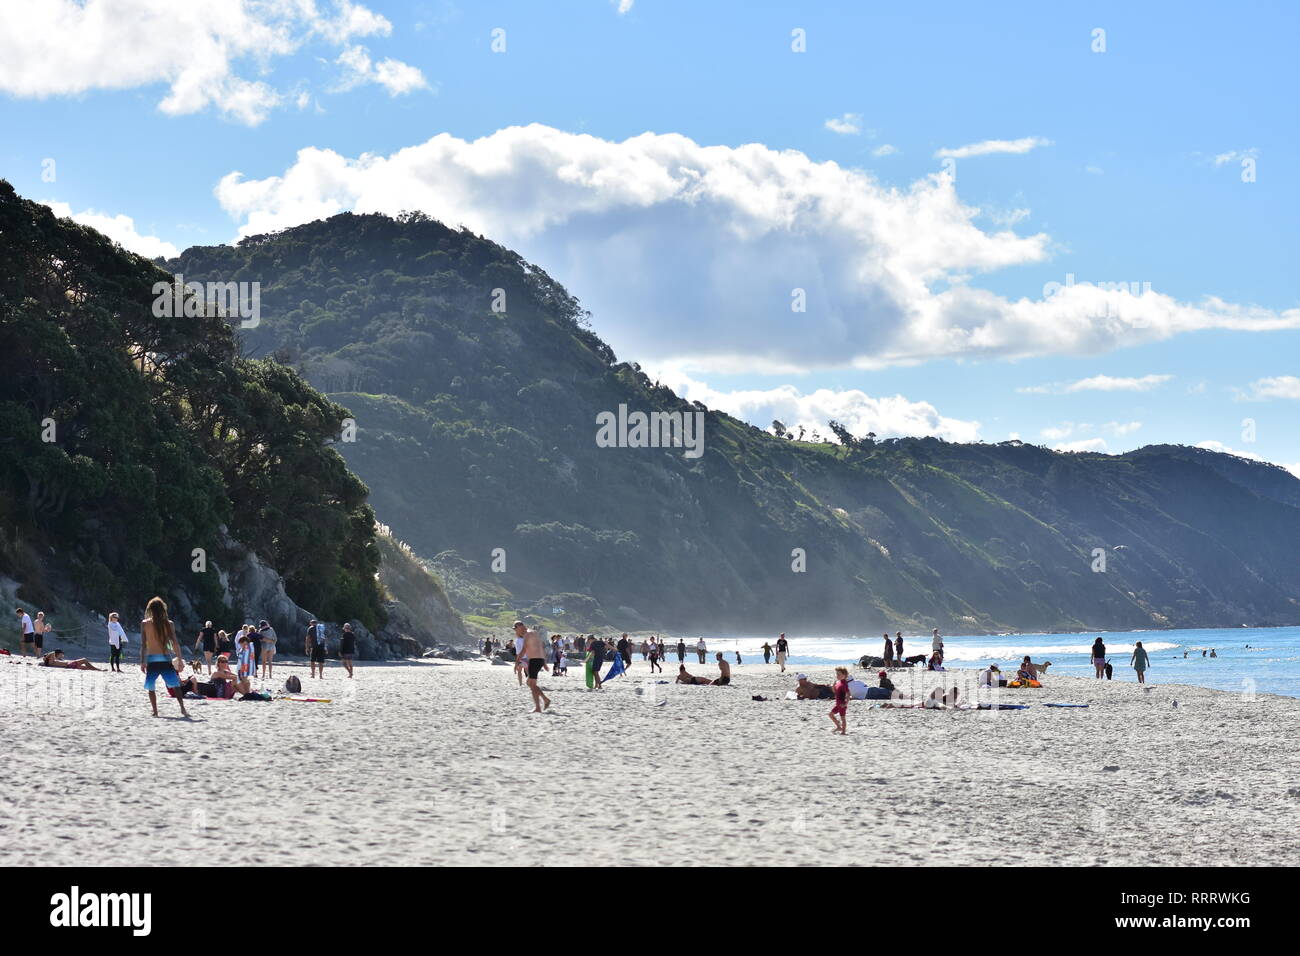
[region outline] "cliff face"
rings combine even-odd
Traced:
[[[335,446],[367,484],[376,513],[448,579],[453,601],[471,623],[502,624],[524,609],[556,631],[605,623],[703,630],[795,629],[856,633],[898,627],[977,631],[1296,623],[1300,618],[1300,482],[1285,472],[1229,457],[1158,446],[1120,456],[1061,454],[1027,445],[956,445],[932,439],[811,443],[785,440],[680,398],[613,354],[591,330],[576,300],[549,276],[492,242],[425,218],[344,215],[225,247],[195,247],[167,265],[188,278],[262,282],[262,322],[242,333],[247,349],[286,360],[353,413],[356,433]],[[598,442],[597,423],[620,408],[703,417],[703,451]]]

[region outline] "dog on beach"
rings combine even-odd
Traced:
[[[1030,667],[1038,677],[1044,675],[1053,662],[1048,661],[1041,664],[1030,663]]]
[[[905,663],[909,665],[925,664],[929,659],[925,654],[920,655],[910,656],[905,658]]]

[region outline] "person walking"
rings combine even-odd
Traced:
[[[623,633],[616,645],[616,650],[623,660],[624,668],[630,667],[632,660],[631,643],[627,633]]]
[[[649,645],[650,649],[649,660],[652,675],[657,669],[661,674],[663,669],[660,663],[662,648],[662,644],[654,638],[652,638]]]
[[[217,650],[217,632],[212,623],[209,619],[200,630],[196,638],[194,649],[197,651],[201,649],[208,676],[212,673],[213,658]]]
[[[701,636],[697,641],[695,647],[699,662],[702,665],[706,663],[707,648],[706,643]]]
[[[310,676],[315,678],[319,667],[319,677],[324,678],[325,665],[327,648],[323,625],[313,619],[310,623],[306,633],[306,639],[305,650],[309,657]]]
[[[127,636],[119,620],[119,613],[115,611],[110,613],[107,623],[108,641],[110,652],[110,670],[121,673],[121,654],[123,647],[127,642]]]
[[[686,645],[683,638],[679,638],[676,649],[679,660],[679,664],[683,663],[686,650]]]
[[[848,670],[842,666],[835,669],[836,680],[832,687],[835,702],[828,715],[833,722],[833,731],[845,736],[847,732],[847,703],[849,695],[848,680]]]
[[[781,633],[776,643],[776,660],[780,667],[780,672],[784,673],[786,669],[786,660],[788,656],[788,642],[784,633]]]
[[[1131,657],[1130,663],[1137,673],[1137,679],[1140,684],[1145,684],[1144,675],[1146,670],[1150,665],[1150,661],[1149,656],[1141,641],[1137,641]]]
[[[351,623],[344,623],[342,630],[339,649],[340,659],[347,672],[347,676],[351,679],[354,675],[353,662],[356,652],[356,636]]]
[[[142,639],[140,661],[140,669],[145,674],[144,687],[148,694],[153,716],[159,717],[155,689],[157,678],[161,677],[169,690],[181,688],[177,669],[183,668],[183,652],[174,626],[168,617],[166,602],[156,596],[147,603],[145,619],[141,623]],[[183,717],[189,718],[182,695],[176,694],[175,698],[178,702]]]
[[[515,634],[524,640],[524,654],[528,662],[528,673],[527,684],[531,692],[534,704],[534,713],[540,713],[549,707],[551,703],[538,684],[538,677],[541,671],[546,668],[545,655],[541,637],[537,631],[529,628],[521,621],[515,621],[514,626]]]
[[[1095,670],[1095,679],[1103,679],[1106,661],[1106,647],[1103,639],[1099,636],[1095,640],[1092,646],[1091,653],[1091,660]]]
[[[765,664],[770,664],[771,660],[772,650],[771,644],[765,641],[765,642],[762,646],[763,655]]]

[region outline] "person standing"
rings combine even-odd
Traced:
[[[534,713],[540,713],[549,707],[551,702],[541,689],[537,681],[540,672],[546,667],[545,656],[542,639],[536,630],[530,629],[521,621],[515,621],[514,626],[515,634],[523,639],[524,653],[528,662],[528,674],[527,683],[533,698],[534,706]]]
[[[679,659],[679,664],[683,663],[686,650],[686,645],[683,638],[679,638],[677,646],[677,655]]]
[[[663,669],[660,663],[662,648],[662,644],[654,638],[652,638],[649,645],[650,649],[649,660],[652,675],[657,669],[661,674]]]
[[[16,612],[20,626],[20,648],[24,659],[34,647],[34,628],[30,616],[26,614],[22,607],[17,607]],[[38,658],[41,654],[33,654]]]
[[[210,619],[199,632],[194,645],[195,650],[202,650],[204,662],[209,676],[212,671],[213,658],[217,649],[217,633]]]
[[[140,661],[140,670],[145,674],[144,687],[148,694],[154,718],[159,717],[155,689],[157,678],[162,677],[166,688],[180,690],[178,668],[183,667],[183,652],[174,627],[168,617],[166,603],[156,596],[147,603],[145,619],[141,622],[142,642]],[[176,694],[183,717],[189,717],[185,707],[183,696]]]
[[[932,634],[932,656],[936,653],[939,657],[941,663],[944,656],[944,645],[938,628],[934,628]]]
[[[1131,665],[1135,670],[1137,674],[1137,679],[1140,684],[1145,684],[1144,676],[1145,671],[1150,665],[1149,657],[1141,641],[1137,641],[1130,661]]]
[[[524,687],[524,671],[526,667],[526,658],[524,652],[524,648],[525,642],[523,637],[516,634],[514,641],[515,657],[514,668],[514,672],[520,687]]]
[[[593,678],[593,689],[600,690],[602,686],[600,673],[606,654],[606,646],[604,640],[593,635],[588,645],[590,654]]]
[[[828,715],[834,724],[833,731],[845,736],[847,732],[847,702],[849,694],[847,669],[841,666],[835,669],[836,680],[832,687],[835,703]]]
[[[1106,647],[1102,638],[1099,636],[1095,640],[1091,650],[1091,658],[1095,671],[1095,679],[1101,679],[1104,674],[1106,651]]]
[[[45,613],[42,611],[37,613],[35,621],[33,623],[33,635],[37,658],[43,656],[43,643],[50,631],[54,630],[47,623],[45,619]]]
[[[324,633],[324,627],[317,621],[313,619],[310,623],[306,633],[306,645],[305,650],[309,657],[310,677],[316,677],[318,667],[320,678],[324,677],[327,646]]]
[[[904,640],[901,631],[897,631],[895,641],[895,659],[900,666],[904,664]]]
[[[356,652],[356,636],[351,623],[344,623],[342,630],[339,651],[341,661],[347,672],[347,676],[351,679],[354,675],[353,662]]]
[[[261,643],[262,679],[269,679],[273,678],[273,661],[275,656],[278,637],[274,629],[265,619],[259,622],[258,631]]]
[[[627,633],[623,633],[616,645],[616,650],[623,660],[625,668],[630,667],[631,661],[631,645]]]
[[[110,652],[110,670],[121,673],[121,654],[123,646],[127,643],[127,637],[119,619],[119,612],[111,612],[107,620],[108,641]]]
[[[772,650],[771,644],[765,641],[765,642],[762,646],[763,655],[765,664],[770,664],[771,660]]]
[[[883,636],[884,638],[884,650],[883,657],[886,667],[892,666],[894,654],[894,649],[890,637],[886,631]]]
[[[776,660],[780,667],[780,672],[784,673],[786,669],[786,662],[788,655],[788,642],[784,633],[781,633],[776,643]]]
[[[705,664],[706,661],[707,647],[702,635],[697,641],[695,646],[698,660],[701,665]]]

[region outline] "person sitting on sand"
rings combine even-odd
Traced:
[[[882,670],[878,673],[879,683],[879,687],[892,692],[896,689],[894,685],[888,676],[886,671]]]
[[[937,650],[932,653],[927,665],[927,670],[932,671],[945,671],[942,662],[942,656],[940,651]]]
[[[74,659],[66,659],[61,648],[43,655],[42,666],[61,668],[97,671],[101,669],[96,667],[86,658]]]
[[[679,672],[676,678],[676,683],[692,685],[709,685],[714,682],[706,678],[688,674],[683,663],[679,667]]]
[[[721,676],[712,682],[716,685],[726,685],[730,684],[730,666],[725,660],[722,652],[717,652],[716,657]]]
[[[229,660],[227,654],[220,654],[216,660],[215,668],[211,676],[212,682],[221,681],[229,682],[232,691],[247,695],[251,689],[251,681],[232,671],[229,665]],[[220,694],[216,696],[234,696],[232,695]]]
[[[1017,672],[1017,679],[1024,681],[1039,680],[1036,670],[1032,665],[1031,657],[1027,654],[1021,663]]]
[[[834,695],[832,688],[828,685],[811,682],[805,674],[796,674],[797,682],[796,692],[797,698],[803,700],[832,699]]]
[[[996,687],[1000,686],[1001,676],[1000,670],[996,664],[991,664],[988,668],[980,672],[979,687]]]

